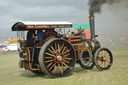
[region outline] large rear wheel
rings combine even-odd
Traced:
[[[71,73],[74,67],[76,60],[75,55],[76,57],[75,52],[71,44],[67,41],[63,39],[56,38],[52,38],[54,39],[51,39],[43,45],[43,46],[40,51],[39,60],[39,61],[41,68],[43,71],[45,73],[52,77],[60,77],[65,76]]]

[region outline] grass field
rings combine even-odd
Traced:
[[[50,78],[46,76],[48,75],[37,75],[23,69],[19,69],[18,64],[19,59],[18,54],[8,54],[0,55],[0,85],[128,85],[128,50],[116,50],[118,51],[113,51],[114,58],[114,62],[112,68],[110,70],[104,71],[99,71],[95,68],[91,70],[85,70],[83,69],[77,64],[74,69],[71,75],[67,76],[68,77],[58,78]]]

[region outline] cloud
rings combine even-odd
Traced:
[[[82,18],[79,18],[85,14],[86,14],[85,9],[87,12],[87,5],[84,5],[88,2],[85,0],[67,0],[69,1],[63,0],[50,0],[52,1],[44,0],[0,0],[0,24],[1,26],[0,31],[2,31],[2,33],[0,35],[7,36],[4,34],[9,33],[11,33],[11,31],[10,29],[12,25],[18,21],[66,21],[77,22],[81,22],[84,20],[79,20]],[[6,32],[5,30],[6,28]]]
[[[0,34],[0,38],[2,34],[2,38],[4,36],[8,37],[10,35],[6,35],[7,33],[11,33],[11,31],[10,29],[12,25],[18,21],[69,21],[76,24],[87,24],[88,22],[88,0],[49,0],[51,1],[47,0],[0,0],[0,32],[3,32],[1,33]],[[126,25],[125,23],[126,23],[128,18],[127,17],[128,11],[125,5],[124,6],[123,8],[119,8],[119,7],[114,5],[112,6],[104,5],[102,14],[96,14],[96,30],[97,34],[103,33],[102,34],[106,33],[106,30],[117,29],[121,30],[122,25],[123,26],[126,26],[124,29],[127,30]],[[110,31],[109,34],[113,34],[111,33],[115,31]],[[122,2],[121,4],[123,4]],[[6,32],[5,30],[6,28]]]
[[[13,37],[17,34],[13,32],[12,33],[11,28],[12,26],[15,22],[20,21],[22,20],[15,18],[11,16],[0,16],[0,40],[3,39],[7,39],[9,37]]]
[[[0,0],[0,8],[5,8],[9,6],[10,5],[8,1],[2,0]]]
[[[47,0],[13,0],[13,2],[15,2],[17,4],[26,6],[30,7],[43,6],[41,7],[55,6],[71,6],[76,7],[81,9],[82,8],[88,5],[84,5],[89,1],[87,0],[67,0],[69,1],[65,0],[49,0],[51,1]]]
[[[69,0],[68,2],[65,0],[54,0],[50,1],[46,0],[30,0],[32,1],[28,0],[27,1],[23,0],[12,0],[14,1],[8,0],[8,2],[12,5],[10,6],[9,7],[5,9],[1,9],[1,13],[0,15],[5,15],[12,16],[17,18],[34,20],[35,19],[37,20],[41,18],[41,19],[48,18],[46,19],[52,18],[50,19],[55,18],[57,19],[61,17],[62,19],[67,17],[67,18],[78,15],[82,12],[86,10],[87,12],[87,5],[85,5],[87,2],[87,0],[78,0],[72,1],[74,0]]]
[[[15,11],[15,16],[21,18],[26,19],[24,18],[36,17],[40,16],[38,17],[55,17],[55,16],[59,17],[66,16],[70,16],[74,14],[78,14],[76,13],[80,11],[79,10],[73,7],[67,6],[55,6],[43,7],[39,6],[35,7],[28,7],[18,6],[18,9],[16,9],[12,11],[11,12],[12,15]],[[21,9],[23,10],[20,10]]]

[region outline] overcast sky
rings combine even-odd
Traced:
[[[67,21],[71,22],[75,24],[88,24],[88,0],[0,0],[0,39],[2,39],[2,37],[6,38],[10,36],[10,37],[14,36],[15,32],[11,32],[11,26],[15,23],[19,21]],[[128,8],[124,6],[125,7],[119,7],[116,5],[111,6],[105,5],[103,5],[102,12],[103,13],[97,14],[95,15],[96,19],[96,34],[102,35],[101,34],[110,35],[114,34],[115,35],[119,35],[123,36],[124,35],[128,36]]]

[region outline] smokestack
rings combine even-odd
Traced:
[[[89,19],[90,23],[91,35],[91,39],[95,39],[96,35],[95,37],[95,22],[94,18],[95,18],[94,14],[97,13],[101,13],[101,11],[103,4],[106,4],[111,5],[115,4],[120,5],[117,7],[121,6],[121,4],[122,2],[124,6],[125,5],[127,8],[128,6],[128,0],[89,0],[88,4],[89,6]]]
[[[91,34],[91,38],[92,40],[95,39],[95,19],[94,12],[93,11],[89,11],[89,18],[90,26]]]

